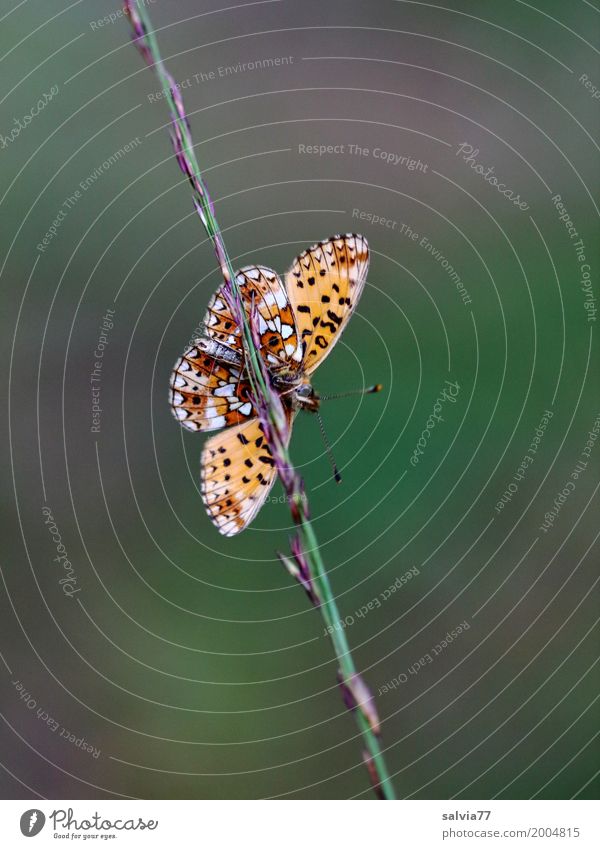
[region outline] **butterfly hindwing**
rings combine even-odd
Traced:
[[[269,493],[276,478],[275,464],[259,420],[255,419],[228,429],[210,438],[204,446],[201,461],[201,487],[202,497],[210,517],[221,533],[226,536],[232,536],[244,530],[256,515]]]
[[[196,344],[189,348],[177,362],[171,374],[169,399],[173,413],[182,425],[193,431],[209,431],[247,421],[255,416],[256,412],[250,400],[250,387],[248,381],[243,378],[242,359],[230,357],[231,361],[219,360],[202,350],[202,346],[214,350],[214,344],[209,340],[198,340]]]
[[[303,348],[302,368],[308,373],[312,372],[325,358],[341,335],[365,285],[369,262],[368,244],[364,237],[354,234],[335,236],[304,251],[295,261],[285,278],[289,301],[294,311],[297,329]]]
[[[280,278],[275,271],[263,266],[246,266],[236,273],[235,281],[240,290],[246,310],[249,314],[253,301],[256,306],[262,354],[269,366],[274,369],[291,361],[300,362],[301,352],[294,319],[294,313],[289,303],[286,291]],[[216,292],[209,303],[205,321],[206,335],[222,344],[242,353],[242,342],[240,329],[232,316],[222,288]]]

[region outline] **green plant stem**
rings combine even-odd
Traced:
[[[132,26],[136,44],[148,64],[155,72],[161,84],[171,117],[173,141],[179,165],[190,181],[196,209],[215,251],[225,285],[223,291],[229,303],[233,318],[241,329],[245,360],[254,403],[271,449],[279,476],[289,501],[293,505],[292,516],[298,528],[303,557],[309,572],[309,581],[314,588],[317,604],[331,638],[343,685],[349,690],[359,678],[344,631],[339,627],[340,617],[310,517],[302,480],[294,469],[288,450],[289,427],[282,403],[277,393],[272,390],[268,371],[259,349],[259,342],[254,334],[251,318],[235,280],[235,273],[216,218],[213,205],[196,159],[192,137],[180,94],[172,77],[164,65],[147,11],[138,0],[125,0],[125,8]],[[384,799],[396,799],[381,747],[374,708],[368,707],[358,698],[352,708],[375,774],[378,791]]]
[[[301,524],[301,532],[306,551],[312,553],[313,571],[321,604],[322,615],[330,633],[335,654],[345,681],[350,679],[357,672],[344,629],[339,627],[341,619],[312,525],[306,516]],[[378,736],[373,731],[367,718],[361,710],[356,710],[357,721],[367,749],[373,760],[379,778],[382,795],[385,799],[392,800],[396,798],[392,782],[385,761]]]

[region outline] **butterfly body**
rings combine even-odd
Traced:
[[[247,527],[263,504],[276,478],[275,464],[254,407],[245,364],[241,330],[230,313],[226,292],[221,287],[210,300],[204,322],[205,335],[194,343],[177,362],[171,376],[170,404],[174,415],[185,428],[195,431],[225,430],[208,440],[202,453],[201,470],[201,493],[209,515],[221,533],[230,537]],[[263,266],[247,266],[236,273],[235,282],[248,315],[252,315],[260,340],[260,352],[269,374],[272,389],[280,394],[290,427],[297,412],[303,409],[317,413],[320,400],[311,383],[311,374],[329,353],[341,335],[365,285],[369,258],[367,241],[356,233],[336,236],[317,244],[300,254],[282,281],[275,271]]]

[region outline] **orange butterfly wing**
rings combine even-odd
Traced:
[[[224,536],[232,536],[244,530],[257,514],[268,495],[276,478],[276,467],[258,418],[253,420],[226,430],[210,438],[204,446],[201,461],[201,489],[203,501],[213,522]],[[289,423],[291,431],[292,417],[290,413]]]
[[[369,264],[369,250],[367,240],[357,234],[336,235],[307,249],[298,257],[285,277],[286,287],[290,303],[294,311],[297,330],[304,348],[301,367],[308,373],[312,372],[326,357],[343,332],[364,288]]]
[[[275,271],[263,266],[247,266],[236,273],[235,281],[240,290],[247,313],[254,299],[257,308],[258,328],[261,340],[261,353],[271,368],[281,367],[292,360],[299,364],[301,358],[301,348],[299,344],[293,312],[286,291],[280,278]],[[221,287],[215,294],[209,303],[205,321],[206,336],[243,354],[241,330],[234,320]]]
[[[236,362],[219,361],[199,348],[207,340],[198,340],[197,344],[188,349],[176,363],[171,375],[169,399],[173,414],[185,428],[195,431],[209,431],[246,421],[256,415],[254,407],[250,400],[250,385],[243,377],[240,357]]]
[[[250,387],[245,375],[243,351],[240,328],[234,321],[221,288],[211,298],[204,321],[205,337],[197,340],[177,362],[171,376],[170,401],[173,413],[183,426],[191,430],[207,431],[237,424],[255,416],[256,412],[250,400]],[[285,289],[278,275],[272,270],[262,266],[248,266],[238,271],[235,278],[247,310],[256,302],[262,353],[271,369],[284,368],[293,356],[299,363],[301,355],[293,314]]]

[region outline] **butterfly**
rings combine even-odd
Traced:
[[[276,478],[275,464],[253,404],[245,364],[241,329],[233,319],[221,287],[210,300],[204,322],[204,335],[193,343],[176,363],[171,375],[169,400],[173,414],[185,428],[194,431],[225,430],[207,440],[201,457],[201,494],[209,516],[223,536],[232,536],[244,530],[255,517],[266,499]],[[260,265],[245,266],[235,274],[235,281],[248,315],[253,303],[260,337],[260,353],[267,366],[272,386],[280,395],[291,431],[293,419],[299,410],[317,411],[320,400],[310,381],[311,374],[326,358],[343,332],[364,288],[369,264],[369,248],[365,238],[356,234],[334,236],[309,248],[298,256],[282,281],[274,270]]]

